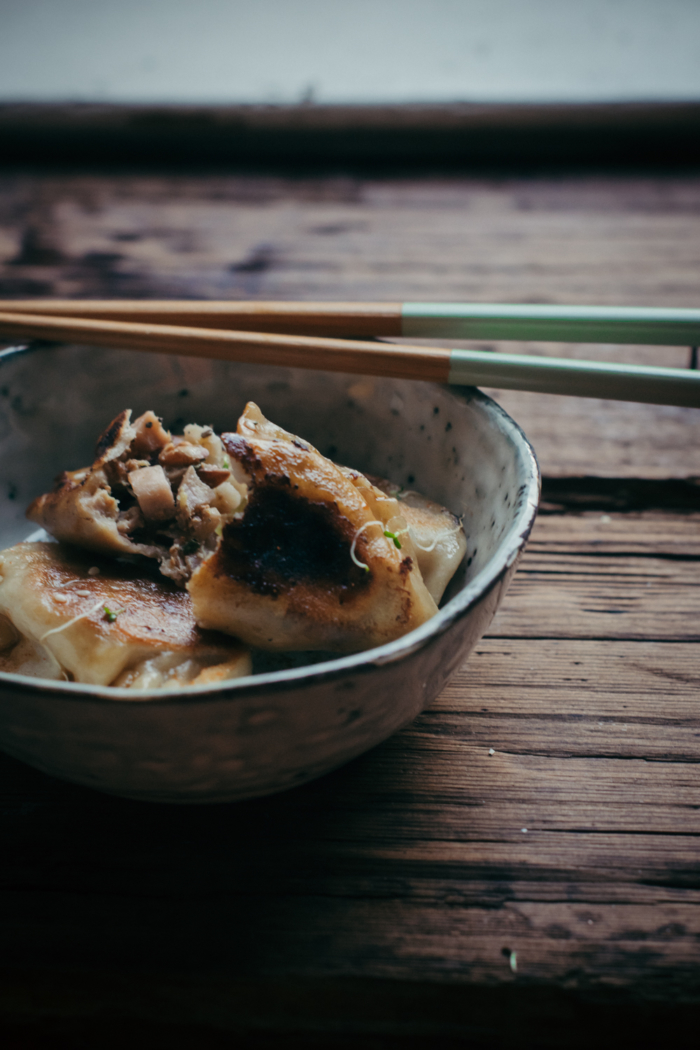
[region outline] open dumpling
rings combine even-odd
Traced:
[[[183,436],[172,436],[150,410],[131,423],[131,411],[125,410],[110,425],[97,442],[96,458],[91,467],[61,474],[53,491],[34,499],[26,516],[58,539],[102,554],[144,556],[158,560],[162,574],[184,585],[203,554],[216,548],[222,524],[231,518],[245,499],[245,485],[238,484],[226,462],[221,441],[210,427],[186,426]]]

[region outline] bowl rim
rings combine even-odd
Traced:
[[[541,487],[541,474],[535,451],[523,430],[497,402],[476,387],[440,384],[426,384],[446,390],[467,403],[475,403],[522,454],[525,476],[516,492],[516,498],[520,503],[515,519],[496,553],[477,574],[426,623],[395,640],[378,647],[291,669],[260,673],[209,685],[169,689],[133,691],[126,688],[37,678],[0,671],[0,700],[6,684],[19,692],[54,694],[79,701],[125,703],[138,706],[241,699],[272,690],[282,692],[343,677],[349,673],[367,673],[378,667],[406,659],[443,634],[492,590],[520,556],[532,529],[537,512]],[[0,349],[0,366],[7,360],[47,348],[60,349],[61,344],[35,341]]]

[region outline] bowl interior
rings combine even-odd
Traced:
[[[26,538],[34,530],[23,515],[30,500],[48,489],[57,473],[90,464],[97,436],[117,413],[128,406],[136,415],[150,407],[175,431],[189,422],[212,425],[217,431],[233,430],[246,401],[253,399],[270,419],[305,438],[335,461],[388,478],[437,500],[463,518],[469,542],[468,557],[451,584],[443,604],[488,566],[508,537],[515,535],[529,514],[527,504],[536,499],[537,469],[530,447],[516,424],[490,400],[471,388],[450,388],[424,383],[282,368],[265,367],[75,346],[36,346],[0,353],[0,549]]]

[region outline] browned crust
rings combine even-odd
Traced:
[[[166,650],[206,657],[216,656],[223,660],[240,651],[238,643],[230,637],[201,629],[195,620],[189,595],[164,578],[150,576],[137,566],[91,555],[56,543],[25,542],[3,553],[4,561],[19,563],[26,590],[37,596],[66,621],[81,615],[94,634],[127,645],[151,648],[156,652]]]
[[[412,559],[386,539],[373,507],[367,500],[367,483],[360,474],[348,475],[304,441],[272,425],[250,404],[239,421],[238,433],[221,435],[226,452],[242,466],[251,480],[246,509],[225,527],[219,549],[202,564],[189,583],[198,621],[236,634],[248,643],[266,648],[360,650],[390,641],[423,622],[437,610]]]
[[[118,439],[122,437],[125,429],[128,426],[131,414],[129,410],[123,410],[109,425],[103,432],[98,439],[95,451],[96,460],[101,463],[105,458],[107,453],[118,444]],[[95,462],[93,469],[98,465]]]

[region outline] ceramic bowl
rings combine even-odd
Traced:
[[[192,421],[232,430],[247,399],[255,400],[269,418],[307,439],[332,458],[421,491],[464,517],[469,550],[435,617],[415,631],[381,648],[198,689],[143,693],[0,674],[0,749],[50,774],[125,797],[174,802],[222,802],[275,792],[318,776],[368,750],[414,719],[439,693],[487,628],[508,585],[536,514],[540,477],[533,451],[520,429],[495,402],[474,389],[279,368],[267,368],[84,347],[33,345],[0,353],[0,547],[4,548],[32,534],[23,512],[32,498],[48,488],[59,471],[89,464],[97,435],[122,408],[153,409],[174,429]]]

